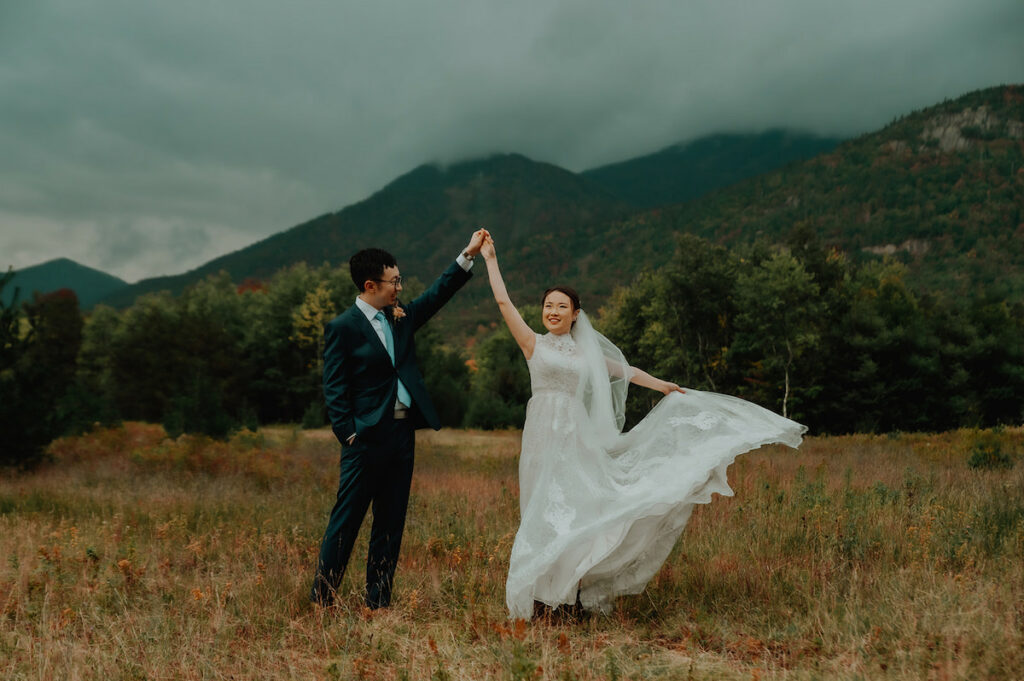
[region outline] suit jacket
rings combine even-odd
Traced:
[[[384,310],[394,338],[395,362],[393,366],[387,351],[366,316],[355,304],[325,325],[323,386],[326,404],[333,431],[342,443],[354,433],[360,435],[372,429],[394,407],[399,376],[413,398],[412,417],[417,428],[428,426],[439,430],[440,422],[416,363],[414,333],[440,309],[472,276],[457,263],[453,263],[426,291],[410,303],[402,304],[406,316],[394,320],[390,307]]]

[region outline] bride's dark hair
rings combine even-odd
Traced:
[[[541,304],[542,308],[549,294],[553,292],[561,292],[570,298],[573,313],[574,312],[581,309],[580,297],[572,287],[558,285],[550,288],[545,291],[542,297]],[[577,321],[573,320],[570,328],[574,328]]]
[[[555,286],[546,290],[542,297],[541,304],[542,308],[549,294],[556,291],[564,294],[570,298],[573,311],[581,309],[581,305],[579,296],[573,288],[566,286]]]

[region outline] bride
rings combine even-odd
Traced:
[[[779,442],[797,448],[807,428],[748,402],[728,396],[685,389],[630,366],[616,346],[594,330],[573,289],[554,286],[542,298],[542,320],[548,334],[536,334],[525,322],[510,300],[500,273],[493,240],[488,238],[482,249],[492,290],[504,319],[528,362],[532,395],[527,407],[519,466],[521,522],[513,544],[506,587],[506,602],[512,618],[532,618],[536,602],[554,608],[564,604],[610,613],[615,596],[640,593],[666,559],[697,503],[709,503],[713,494],[732,495],[725,470],[738,455],[765,444]],[[666,395],[638,425],[623,434],[625,394],[629,383],[660,391]]]

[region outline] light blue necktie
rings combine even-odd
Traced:
[[[388,353],[393,365],[395,365],[395,361],[394,342],[391,327],[382,311],[378,311],[375,317],[382,326],[385,339],[385,345]],[[408,407],[412,406],[412,397],[399,378],[397,388],[397,397],[400,402]]]

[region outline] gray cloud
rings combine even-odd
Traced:
[[[516,151],[579,171],[711,132],[788,126],[829,134],[854,134],[877,128],[898,115],[980,87],[1024,80],[1024,6],[1017,0],[866,0],[848,4],[818,0],[612,2],[608,0],[438,1],[422,3],[239,0],[142,3],[125,0],[37,0],[31,3],[0,3],[0,266],[22,266],[64,255],[130,279],[181,271],[311,217],[359,200],[409,168],[426,161],[451,161],[495,151]]]

